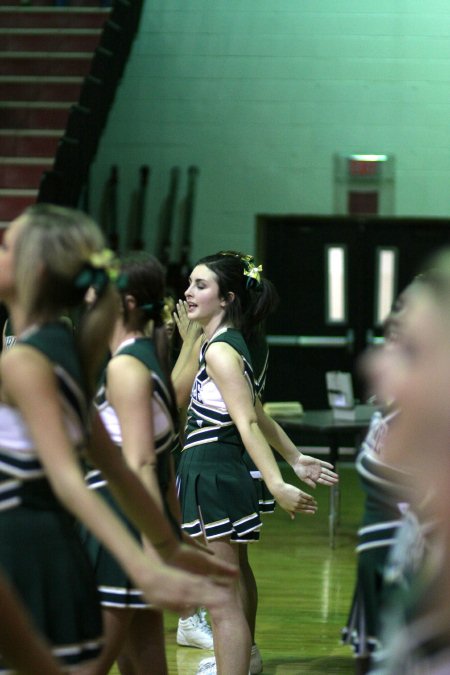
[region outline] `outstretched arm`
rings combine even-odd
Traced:
[[[171,527],[164,514],[163,503],[156,472],[157,460],[154,445],[154,436],[152,406],[152,385],[147,368],[132,356],[122,355],[113,359],[108,366],[108,399],[113,406],[118,417],[122,434],[122,452],[128,465],[141,481],[147,490],[158,510],[151,515],[147,510],[153,528],[157,528],[157,541],[164,541],[168,538],[168,546],[159,546],[158,551],[167,563],[184,570],[200,574],[216,574],[229,573],[233,570],[228,566],[224,567],[222,561],[212,556],[208,550],[193,543],[189,537],[183,537],[183,542],[175,539]],[[172,456],[170,456],[170,478],[168,488],[167,502],[175,522],[180,522],[180,509],[175,487],[175,478],[172,463]],[[147,532],[149,524],[145,522],[146,528],[140,531]],[[146,542],[150,546],[154,538]]]
[[[238,429],[245,447],[258,468],[261,472],[269,490],[274,496],[279,505],[293,517],[296,512],[315,513],[317,509],[316,499],[284,481],[272,452],[258,424],[258,420],[250,390],[243,374],[242,360],[236,351],[226,343],[215,343],[210,346],[207,352],[207,371],[218,387],[229,412]]]
[[[260,400],[258,399],[255,407],[260,428],[270,446],[278,452],[292,468],[298,478],[311,487],[316,487],[317,484],[331,486],[337,483],[339,479],[337,474],[333,470],[333,465],[327,462],[301,453],[279,424],[265,412]]]
[[[107,396],[118,418],[122,437],[122,453],[129,467],[135,472],[147,489],[154,502],[163,510],[162,499],[157,477],[157,460],[154,442],[152,399],[153,388],[151,378],[147,367],[137,359],[129,355],[118,355],[109,362],[107,372]]]
[[[217,586],[207,579],[172,569],[162,563],[159,555],[155,550],[150,560],[150,552],[144,553],[141,546],[131,536],[103,499],[87,488],[71,442],[66,433],[55,376],[47,359],[33,348],[20,344],[4,356],[1,363],[4,389],[10,402],[19,408],[31,435],[48,479],[56,496],[62,504],[100,540],[143,591],[148,600],[160,607],[177,611],[187,604],[194,605],[216,603]],[[95,455],[103,459],[99,467],[117,488],[115,493],[128,516],[147,534],[155,537],[154,541],[161,541],[165,549],[172,545],[173,535],[168,524],[166,540],[165,519],[159,520],[159,527],[152,525],[152,515],[156,515],[159,510],[135,474],[129,469],[104,430],[105,446]],[[95,424],[97,431],[102,428],[98,417]],[[161,534],[163,539],[155,539]]]
[[[200,574],[224,575],[228,577],[234,577],[237,572],[236,567],[227,564],[217,558],[202,551],[198,556],[191,555],[191,551],[186,551],[186,547],[177,539],[169,522],[165,516],[161,507],[149,494],[141,481],[123,459],[121,452],[113,445],[98,415],[94,420],[92,456],[94,462],[103,473],[114,497],[127,515],[157,551],[166,563],[184,570]],[[149,554],[152,549],[148,546]]]

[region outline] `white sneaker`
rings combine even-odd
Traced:
[[[198,669],[196,675],[217,675],[217,673],[215,657],[209,657],[200,661]]]
[[[212,631],[206,620],[205,613],[201,611],[186,619],[179,619],[178,624],[176,641],[178,645],[193,647],[201,649],[213,649],[213,640]]]
[[[262,658],[258,647],[255,643],[251,648],[250,671],[250,675],[257,675],[263,671],[263,667]]]
[[[199,667],[197,671],[196,675],[217,675],[217,673],[215,657],[204,658],[199,664]],[[252,675],[250,670],[248,675]]]

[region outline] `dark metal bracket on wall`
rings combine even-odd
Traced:
[[[302,347],[309,348],[313,347],[338,348],[346,348],[351,352],[354,347],[354,331],[350,328],[345,335],[339,336],[316,336],[294,335],[267,335],[267,341],[270,346],[297,347]]]

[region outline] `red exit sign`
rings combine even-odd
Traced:
[[[357,177],[374,177],[379,175],[381,166],[381,162],[371,160],[349,159],[348,166],[348,171],[350,176]]]

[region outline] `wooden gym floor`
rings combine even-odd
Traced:
[[[340,629],[345,624],[353,590],[356,557],[354,551],[357,530],[362,514],[363,498],[353,464],[340,463],[339,470],[341,481],[340,521],[334,550],[329,547],[328,532],[328,509],[329,489],[319,486],[314,493],[320,506],[316,516],[299,516],[293,521],[278,507],[273,515],[265,516],[260,543],[249,547],[249,555],[259,588],[259,606],[257,624],[257,642],[263,658],[264,675],[298,675],[302,674],[329,675],[353,675],[353,660],[350,648],[339,644]],[[167,657],[170,675],[195,675],[199,661],[214,652],[176,646],[177,617],[168,613],[165,617]],[[288,466],[281,465],[285,478],[291,480]],[[119,670],[113,669],[109,675],[119,675]]]

